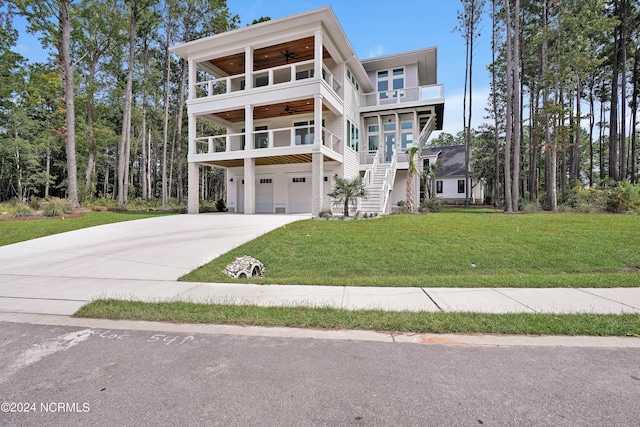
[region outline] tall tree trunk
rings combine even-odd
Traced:
[[[575,108],[576,112],[573,127],[575,134],[573,143],[570,148],[570,181],[572,186],[579,183],[580,149],[581,113],[581,96],[582,84],[579,76],[577,76],[576,91],[576,103]]]
[[[92,197],[95,195],[91,192],[96,160],[95,134],[94,127],[94,91],[97,60],[94,56],[89,65],[89,80],[87,86],[86,114],[87,118],[87,150],[88,154],[87,159],[87,166],[85,174],[85,185],[84,187],[86,195]]]
[[[512,196],[513,200],[512,205],[516,212],[519,208],[520,159],[521,146],[520,93],[520,77],[519,73],[520,57],[520,0],[515,0],[515,8],[513,16],[514,22],[513,40],[512,44],[514,53],[511,61],[512,65],[512,77],[513,91],[512,98],[513,106],[512,110],[513,116],[513,165]]]
[[[127,181],[128,171],[128,156],[126,152],[128,146],[130,148],[133,86],[133,75],[135,60],[135,50],[138,12],[138,0],[133,0],[131,4],[130,17],[129,48],[129,53],[127,82],[123,118],[123,125],[119,153],[118,176],[118,198],[117,202],[118,206],[124,206],[126,202],[127,198],[128,185]]]
[[[538,194],[537,190],[539,143],[538,124],[540,89],[534,81],[532,84],[532,91],[533,99],[531,103],[530,110],[531,123],[530,130],[530,138],[531,138],[529,158],[529,188],[530,202],[534,202],[537,201]]]
[[[467,94],[469,94],[469,98],[471,98],[471,70],[470,62],[473,37],[473,28],[472,24],[473,16],[472,12],[468,18],[465,40],[466,51],[465,52],[465,77],[463,99],[463,117],[464,137],[465,155],[464,153],[465,169],[465,207],[469,207],[469,155],[470,133],[471,99],[469,101],[469,114],[467,114]],[[472,0],[471,7],[473,7],[474,3]],[[467,121],[467,116],[470,119]]]
[[[148,158],[146,137],[147,133],[147,94],[146,83],[143,87],[142,108],[141,136],[140,134],[141,147],[140,176],[141,184],[141,195],[142,199],[145,203],[148,201],[147,180],[147,156]],[[147,83],[148,75],[148,44],[147,37],[145,37],[143,43],[143,81]]]
[[[557,158],[556,147],[551,138],[551,123],[549,111],[550,106],[549,89],[546,83],[543,89],[543,103],[545,130],[545,178],[546,200],[546,209],[552,211],[557,211],[557,206],[556,168]],[[542,75],[546,74],[548,70],[548,18],[547,1],[543,0],[543,22],[545,33],[541,52],[542,64]]]
[[[599,132],[599,175],[600,181],[604,180],[606,175],[605,173],[604,150],[604,131],[605,109],[605,101],[601,99],[600,104],[600,109]],[[605,87],[605,83],[603,79],[601,89],[601,93],[604,93]]]
[[[164,92],[164,109],[163,132],[163,150],[162,173],[162,206],[165,207],[168,198],[167,175],[167,157],[168,135],[169,111],[169,97],[171,74],[171,58],[169,50],[171,44],[172,18],[172,3],[169,4],[166,26],[166,37],[165,54],[166,68]]]
[[[613,69],[612,78],[611,95],[610,118],[609,123],[610,127],[609,138],[609,146],[608,165],[609,169],[608,174],[609,178],[615,181],[619,180],[618,179],[618,98],[619,63],[619,52],[618,31],[616,28],[614,39]]]
[[[75,208],[80,207],[77,188],[76,142],[75,137],[75,117],[74,94],[74,74],[70,51],[70,19],[69,10],[72,0],[60,0],[60,15],[59,19],[61,35],[60,52],[60,60],[62,63],[62,76],[64,83],[64,91],[66,122],[66,150],[68,181],[68,197]]]
[[[510,7],[509,0],[505,0],[506,53],[506,87],[506,127],[504,159],[505,189],[505,212],[513,212],[512,184],[511,175],[511,150],[513,130],[513,72],[512,45]]]
[[[51,161],[51,149],[50,144],[51,146],[50,140],[51,139],[47,138],[46,161],[46,176],[45,186],[44,197],[47,198],[49,197],[50,185]]]
[[[633,84],[631,108],[632,108],[631,131],[631,182],[636,184],[638,180],[638,162],[636,150],[637,138],[637,132],[636,127],[638,122],[637,120],[638,100],[640,96],[640,68],[640,45],[636,45],[634,58],[634,62],[632,78]]]
[[[188,65],[186,61],[181,59],[182,68],[178,92],[179,100],[178,104],[179,108],[177,114],[174,138],[177,144],[177,172],[176,185],[177,189],[176,194],[178,204],[182,204],[184,201],[183,167],[182,148],[182,132],[183,116],[185,100],[184,94],[187,77]]]
[[[594,98],[595,80],[595,74],[592,78],[589,90],[589,104],[590,108],[589,121],[589,154],[590,158],[589,163],[589,188],[593,187],[594,181],[593,173],[594,167],[594,154],[593,139],[595,120],[595,102]]]
[[[621,108],[620,115],[621,119],[620,128],[620,155],[619,176],[619,180],[625,180],[627,177],[627,156],[626,133],[626,107],[627,103],[626,96],[626,80],[627,47],[627,43],[626,43],[628,31],[627,16],[627,7],[626,0],[621,0],[622,6],[622,19],[620,37],[620,54],[621,58],[620,62],[621,88]]]
[[[497,28],[497,21],[496,0],[492,0],[492,22],[493,26],[491,47],[492,53],[492,64],[494,64],[491,71],[492,81],[492,100],[494,116],[494,131],[495,177],[495,182],[493,192],[493,200],[494,206],[498,206],[501,192],[500,191],[500,154],[499,131],[499,124],[496,74],[496,58]]]

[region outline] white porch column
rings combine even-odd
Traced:
[[[255,186],[255,158],[244,158],[244,215],[255,214],[255,195],[256,191]]]
[[[314,77],[318,79],[322,79],[323,50],[323,33],[320,29],[314,32],[314,65],[315,73]]]
[[[254,128],[253,121],[253,105],[246,105],[245,108],[245,150],[253,149],[254,145],[253,128]]]
[[[199,164],[195,162],[188,162],[188,214],[199,214]]]
[[[324,155],[320,152],[313,152],[312,157],[312,213],[313,217],[318,217],[323,208],[323,202],[324,196],[323,192],[324,182],[324,160],[323,162]]]
[[[248,90],[253,88],[253,76],[252,78],[254,63],[253,48],[248,45],[245,49],[245,89]]]
[[[189,71],[188,80],[189,84],[188,89],[188,99],[190,100],[196,98],[196,85],[197,81],[196,68],[196,62],[193,60],[188,60],[188,73]]]
[[[314,96],[314,146],[312,156],[312,215],[315,217],[319,216],[320,212],[323,208],[324,166],[324,156],[321,151],[323,130],[322,127],[322,104],[323,96],[318,94]]]
[[[188,161],[188,214],[199,214],[199,163]],[[193,114],[188,114],[188,155],[196,155],[196,116]]]
[[[395,142],[396,154],[400,154],[401,150],[401,133],[399,115],[396,111],[394,114],[395,118]]]
[[[323,144],[322,113],[323,96],[317,93],[314,97],[314,144],[318,145],[318,146]]]

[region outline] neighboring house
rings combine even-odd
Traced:
[[[170,49],[189,63],[189,98],[188,213],[198,213],[199,168],[210,166],[226,169],[228,211],[248,214],[259,213],[318,213],[333,206],[327,194],[331,191],[334,175],[345,178],[364,177],[369,195],[358,207],[361,212],[390,212],[390,206],[404,199],[408,164],[405,151],[415,143],[422,147],[433,129],[442,129],[444,105],[443,87],[436,81],[437,48],[432,48],[364,60],[358,58],[330,7],[319,9],[254,25],[186,43]],[[221,132],[203,131],[208,123],[216,124]],[[415,201],[419,200],[419,184],[416,176]]]
[[[457,146],[438,147],[422,149],[421,153],[422,163],[423,167],[434,165],[441,164],[432,180],[432,197],[436,197],[440,198],[445,202],[451,203],[464,202],[466,195],[466,190],[465,185],[470,185],[469,197],[471,203],[483,203],[484,197],[484,180],[474,178],[472,169],[470,175],[469,182],[465,184],[465,145],[455,145]]]

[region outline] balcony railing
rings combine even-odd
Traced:
[[[275,85],[313,78],[315,74],[314,64],[314,60],[309,60],[258,71],[252,73],[253,87],[255,88]],[[246,86],[246,74],[240,74],[227,77],[223,77],[211,80],[196,82],[195,97],[199,98],[231,93],[245,90]],[[335,92],[338,92],[341,86],[337,79],[334,77],[327,67],[323,63],[322,70],[322,77]]]
[[[443,99],[444,97],[444,86],[441,84],[435,85],[423,86],[378,92],[371,93],[362,95],[361,104],[365,107],[369,107],[393,105],[415,102],[420,102]]]
[[[218,135],[196,138],[196,154],[209,154],[223,152],[229,152],[242,151],[248,149],[264,149],[286,147],[291,147],[314,144],[314,135],[315,127],[310,126],[306,127],[293,127],[251,132],[249,134],[249,140],[253,142],[249,148],[246,144],[246,133],[242,133]],[[341,139],[326,129],[322,127],[322,144],[327,147],[336,152],[341,152]]]

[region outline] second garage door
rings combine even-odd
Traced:
[[[310,213],[312,200],[311,193],[311,180],[310,176],[305,176],[301,175],[299,176],[290,176],[288,179],[288,201],[289,207],[288,211],[291,213]]]

